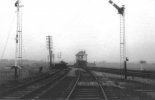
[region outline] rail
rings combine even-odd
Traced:
[[[60,75],[56,75],[52,77],[54,78],[50,79],[49,80],[51,81],[47,81],[45,84],[41,84],[43,85],[33,91],[27,94],[20,97],[21,99],[32,98],[33,98],[33,94],[34,96],[36,92],[38,95],[38,91],[46,90],[46,89],[56,82],[65,77],[67,76],[65,75],[69,72],[65,71],[67,72],[64,72]],[[40,96],[40,92],[39,95],[36,96]]]
[[[97,79],[95,75],[93,75],[98,83],[102,92],[103,96],[104,96],[105,100],[108,100],[108,98],[101,84],[98,79]]]
[[[80,78],[80,71],[78,71],[78,77],[72,89],[66,99],[67,100],[69,100],[72,94],[75,89]]]
[[[104,100],[108,100],[108,98],[103,88],[101,83],[94,74],[90,72],[90,71],[86,69],[86,72],[90,74],[90,75],[94,80],[95,81],[96,81],[98,85],[98,89],[100,89],[101,95],[101,96]],[[77,100],[79,98],[82,99],[80,98],[85,99],[90,99],[88,98],[92,97],[91,95],[94,90],[91,90],[91,87],[90,89],[89,87],[90,90],[89,91],[86,87],[86,91],[85,89],[84,92],[86,92],[87,89],[87,91],[88,92],[85,96],[83,93],[83,89],[81,90],[80,89],[78,90],[77,91],[82,91],[82,95],[80,94],[75,94],[78,96],[83,96],[81,97],[76,97]],[[75,93],[72,93],[76,91],[76,89],[75,91],[78,81],[79,83],[80,76],[82,75],[79,75],[74,85],[66,99],[66,100],[70,100],[71,96]],[[95,94],[96,96],[95,98],[93,97],[93,99],[99,98],[97,96],[95,92],[93,95],[94,96]],[[90,94],[90,97],[89,96]]]
[[[28,96],[28,95],[33,93],[37,91],[36,90],[38,90],[44,88],[48,83],[46,85],[46,82],[42,83],[42,80],[43,81],[47,81],[51,78],[55,78],[53,77],[58,76],[56,75],[62,72],[60,71],[56,71],[56,72],[51,74],[38,79],[31,82],[29,82],[25,84],[12,88],[6,91],[0,95],[0,99],[1,98],[9,97],[9,94],[12,92],[17,92],[17,93],[21,90],[19,89],[26,88],[29,86],[33,86],[31,85],[35,86],[33,85],[38,84],[39,81],[40,83],[41,84],[37,86],[36,89],[34,87],[34,90],[32,90],[28,93],[25,92],[24,94],[21,95],[23,96],[19,95],[19,98],[24,98]],[[50,81],[49,82],[50,84]],[[41,85],[42,84],[42,87]]]
[[[105,99],[106,100],[108,100],[108,98],[100,82],[94,74],[88,70],[87,70],[95,79],[97,81],[100,88]]]

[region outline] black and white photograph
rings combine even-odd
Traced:
[[[0,100],[155,100],[155,12],[154,14],[155,6],[155,0],[0,0]]]

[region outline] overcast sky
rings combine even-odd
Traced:
[[[88,61],[106,61],[119,62],[119,52],[120,48],[119,41],[120,36],[119,23],[119,16],[116,9],[108,3],[108,0],[22,0],[22,4],[25,6],[22,8],[23,18],[23,58],[28,59],[43,60],[47,60],[46,36],[49,35],[53,35],[54,51],[56,55],[60,52],[62,52],[62,56],[64,60],[69,61],[74,61],[76,53],[81,50],[86,50],[88,57]],[[137,62],[140,60],[145,60],[149,62],[155,62],[155,12],[154,14],[155,6],[155,0],[112,0],[120,6],[124,4],[126,9],[125,11],[126,25],[127,56],[129,57],[130,62]],[[6,58],[13,59],[15,55],[15,45],[16,23],[16,9],[14,5],[16,0],[0,0],[0,58]],[[2,56],[6,41],[8,36],[9,37],[6,49],[4,56]]]

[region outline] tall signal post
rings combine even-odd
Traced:
[[[48,36],[46,37],[47,43],[47,48],[49,51],[49,65],[50,69],[52,69],[53,63],[53,59],[52,61],[53,57],[53,45],[52,36]]]
[[[17,22],[16,37],[16,44],[15,59],[15,77],[19,76],[17,74],[17,69],[21,67],[22,65],[22,14],[21,7],[23,7],[23,5],[21,5],[21,0],[17,0],[15,3],[15,7],[17,8]]]
[[[126,56],[126,40],[125,36],[126,38],[125,33],[125,15],[124,11],[125,13],[125,8],[123,4],[122,7],[120,7],[114,3],[112,2],[114,1],[109,0],[110,5],[111,4],[117,9],[118,13],[119,15],[120,13],[120,67],[125,69],[124,70],[123,73],[124,71],[124,78],[127,79],[127,62],[128,60]]]

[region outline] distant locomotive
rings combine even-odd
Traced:
[[[63,61],[59,62],[61,63],[56,63],[54,68],[57,69],[67,69],[68,67],[67,68],[67,63]]]
[[[76,62],[75,66],[78,67],[82,68],[86,68],[87,64],[87,55],[85,51],[81,51],[77,53],[76,56]]]

